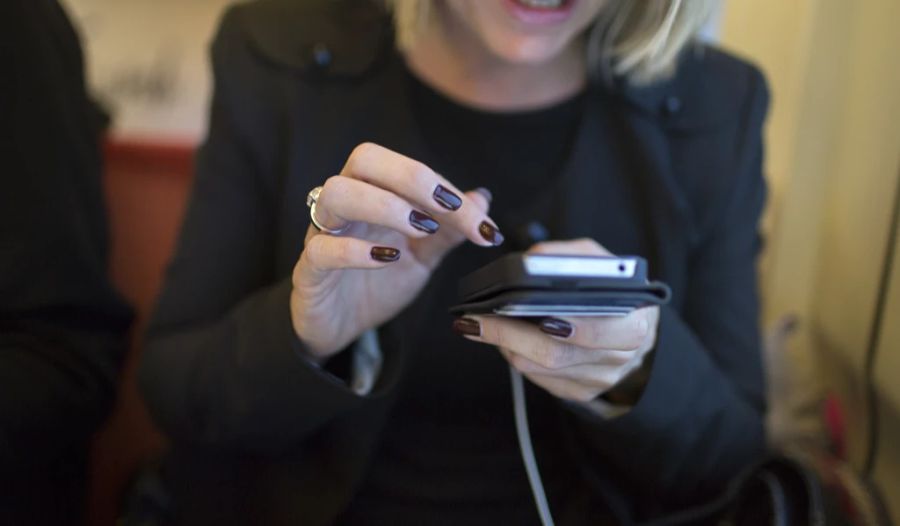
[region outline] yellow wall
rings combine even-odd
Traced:
[[[900,2],[889,0],[847,2],[840,0],[730,0],[725,6],[721,36],[724,45],[756,60],[769,74],[774,103],[767,133],[768,158],[767,169],[773,190],[768,219],[769,246],[763,265],[763,290],[767,322],[787,312],[797,312],[804,322],[795,355],[805,366],[813,369],[828,389],[841,395],[848,409],[850,459],[859,467],[866,452],[866,406],[862,380],[865,353],[871,332],[889,228],[891,207],[900,168],[900,36],[895,26],[900,17]],[[900,382],[892,382],[881,373],[880,393],[894,417],[882,427],[900,432],[897,418],[900,401]],[[900,503],[899,462],[892,446],[894,469],[880,464],[877,471],[889,502]],[[900,342],[888,322],[884,328],[893,331],[881,348],[878,363],[898,365]],[[893,435],[888,443],[900,443],[900,435]]]
[[[875,461],[874,477],[883,493],[890,497],[887,504],[895,520],[900,516],[900,439],[900,391],[897,387],[897,375],[900,371],[900,225],[898,225],[895,241],[896,252],[889,284],[886,307],[883,315],[884,325],[880,338],[874,376],[879,392],[884,393],[884,399],[878,403],[878,446]]]

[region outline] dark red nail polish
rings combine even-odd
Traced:
[[[545,333],[562,338],[568,338],[574,333],[574,327],[569,323],[564,320],[556,318],[545,318],[540,323],[540,330]]]
[[[384,262],[393,262],[398,260],[400,256],[400,250],[392,247],[384,247],[376,246],[371,249],[370,254],[373,260]]]
[[[476,192],[480,194],[486,199],[488,203],[491,203],[493,198],[492,193],[489,189],[483,187],[479,187],[474,190]]]
[[[479,232],[484,239],[496,247],[502,244],[505,238],[499,231],[498,229],[486,221],[483,221],[479,226]]]
[[[412,226],[418,230],[432,234],[436,233],[438,230],[440,225],[433,217],[421,211],[413,210],[409,216],[409,221]]]
[[[462,204],[462,200],[458,195],[441,185],[438,185],[433,192],[433,196],[434,200],[443,207],[449,210],[454,211],[460,208]]]
[[[469,318],[458,318],[453,321],[452,327],[455,332],[462,335],[475,336],[481,337],[481,330],[480,323],[476,320]]]

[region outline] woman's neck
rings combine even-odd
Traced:
[[[541,64],[523,64],[508,62],[490,52],[477,38],[447,16],[434,16],[431,29],[422,32],[411,49],[406,51],[405,56],[409,69],[421,80],[457,102],[479,109],[498,111],[520,111],[545,107],[569,98],[582,90],[586,81],[585,58],[577,41],[556,57]]]

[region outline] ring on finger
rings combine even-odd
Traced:
[[[330,229],[319,222],[316,216],[316,205],[323,187],[321,186],[317,186],[310,191],[307,196],[306,203],[310,210],[310,218],[313,226],[318,230],[326,234],[337,236],[345,232],[349,227],[349,223],[344,225],[338,229]]]

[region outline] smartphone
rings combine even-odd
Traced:
[[[671,295],[671,289],[662,282],[648,280],[646,260],[635,256],[580,256],[513,253],[499,258],[461,279],[459,287],[460,302],[449,310],[455,314],[488,314],[517,317],[573,316],[623,316],[638,308],[668,303]]]

